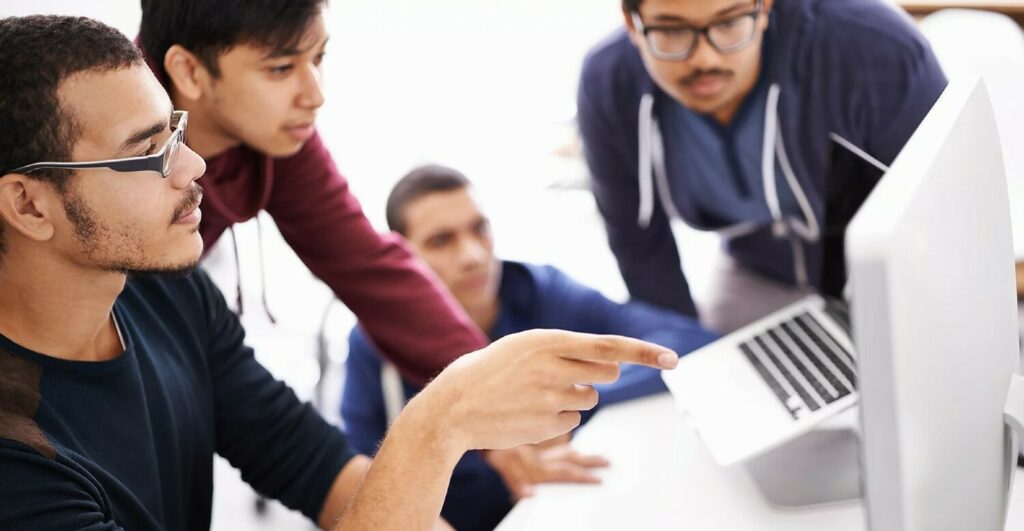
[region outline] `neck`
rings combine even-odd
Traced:
[[[500,302],[497,297],[487,303],[474,306],[462,305],[467,314],[480,329],[489,335],[496,323],[499,314]]]
[[[175,109],[189,111],[189,119],[187,145],[204,159],[208,160],[240,144],[240,142],[221,128],[214,120],[204,101],[184,98],[177,89],[172,87],[170,91],[173,104]]]
[[[86,269],[51,255],[44,256],[10,252],[6,255],[0,268],[0,332],[14,342],[26,348],[52,357],[75,361],[102,361],[112,359],[121,354],[122,348],[112,317],[112,310],[114,302],[123,289],[126,278],[125,274]]]

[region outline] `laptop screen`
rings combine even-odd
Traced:
[[[847,226],[857,211],[884,174],[881,170],[833,140],[830,144],[830,173],[826,183],[825,221],[822,235],[823,243],[822,273],[820,277],[820,292],[829,297],[842,300],[847,277],[847,271],[845,255],[845,234]]]

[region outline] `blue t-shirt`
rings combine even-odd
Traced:
[[[638,338],[670,348],[682,355],[714,341],[716,336],[700,327],[693,319],[641,303],[618,304],[606,298],[599,292],[578,283],[556,268],[504,261],[499,291],[500,305],[498,320],[489,335],[492,341],[507,335],[536,328],[557,329],[596,334],[610,334]],[[361,329],[356,326],[350,336],[341,412],[352,447],[358,452],[373,455],[387,430],[387,416],[381,380],[382,358]],[[493,529],[512,507],[510,494],[499,475],[486,463],[479,452],[468,452],[455,468],[441,515],[459,531]],[[598,387],[601,405],[605,405],[666,391],[658,369],[624,364],[619,381]],[[407,381],[403,381],[406,398],[411,398],[420,389]]]
[[[183,278],[130,278],[112,309],[125,343],[125,351],[113,360],[92,363],[62,360],[27,350],[0,335],[0,529],[88,529],[92,530],[147,529],[190,530],[210,528],[214,453],[222,455],[241,471],[243,479],[264,495],[279,500],[315,521],[334,479],[353,455],[342,432],[326,423],[310,405],[301,403],[286,385],[274,379],[254,358],[253,351],[243,344],[244,330],[208,277],[200,271]]]

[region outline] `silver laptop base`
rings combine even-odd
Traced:
[[[825,429],[810,432],[760,456],[750,459],[744,466],[769,504],[782,509],[798,509],[821,505],[855,501],[862,497],[858,463],[859,442],[856,432],[850,429]]]

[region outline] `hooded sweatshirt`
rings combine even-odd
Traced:
[[[705,139],[686,134],[695,130],[679,122],[687,116],[676,100],[656,86],[625,31],[619,30],[592,49],[585,60],[578,93],[578,117],[593,191],[621,272],[632,297],[693,316],[697,314],[669,224],[674,217],[697,229],[718,231],[723,237],[725,251],[742,266],[787,285],[822,287],[826,207],[856,197],[856,208],[874,182],[835,183],[833,145],[842,146],[882,169],[892,162],[946,86],[946,80],[929,46],[907,16],[878,0],[776,0],[763,41],[761,80],[748,97],[765,99],[743,107],[763,112],[761,135],[727,149],[760,151],[756,189],[765,208],[745,208],[727,217],[706,200],[712,196],[701,168],[716,167],[695,146]],[[729,157],[743,160],[743,152]],[[863,178],[877,181],[877,174]]]
[[[330,287],[336,296],[355,314],[383,355],[395,364],[404,377],[423,385],[456,358],[487,345],[486,336],[477,328],[424,264],[415,257],[397,234],[382,235],[372,227],[317,133],[294,155],[275,159],[242,144],[207,160],[207,170],[200,182],[204,190],[200,232],[207,250],[233,225],[253,219],[264,209],[272,217],[285,240],[312,273]],[[146,60],[166,88],[169,82],[151,59]]]

